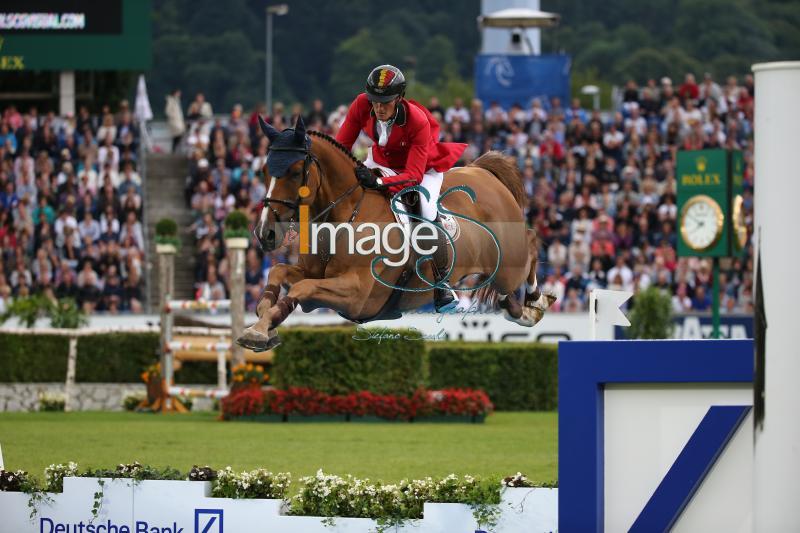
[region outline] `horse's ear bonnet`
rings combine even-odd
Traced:
[[[291,165],[304,159],[307,152],[311,146],[311,141],[306,134],[306,129],[303,120],[300,116],[293,129],[287,129],[279,132],[259,116],[259,125],[271,143],[267,159],[267,166],[271,177],[281,177],[285,175]]]

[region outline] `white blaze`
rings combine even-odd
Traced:
[[[264,207],[261,214],[259,227],[263,230],[264,225],[268,219],[268,213],[270,204],[267,199],[271,198],[272,193],[276,182],[276,177],[272,176],[269,187],[265,198]]]

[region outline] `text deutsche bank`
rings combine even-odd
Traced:
[[[184,533],[184,527],[178,527],[177,522],[173,522],[171,526],[160,527],[152,525],[145,521],[136,521],[133,529],[124,524],[117,524],[108,519],[105,523],[96,524],[80,522],[71,524],[56,522],[49,518],[42,517],[40,520],[40,533]]]

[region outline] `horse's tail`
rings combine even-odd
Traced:
[[[484,169],[493,174],[512,194],[520,207],[523,208],[526,202],[522,175],[516,163],[513,158],[498,151],[489,151],[467,165]]]

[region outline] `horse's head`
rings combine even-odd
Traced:
[[[319,179],[311,150],[311,141],[307,135],[302,118],[298,118],[294,129],[286,129],[280,132],[266,122],[259,116],[259,125],[270,142],[268,156],[263,171],[266,179],[267,191],[259,221],[254,232],[264,251],[271,251],[282,243],[290,224],[297,221],[299,205],[303,199],[308,197],[310,188],[302,191],[302,187],[312,188],[312,181]]]

